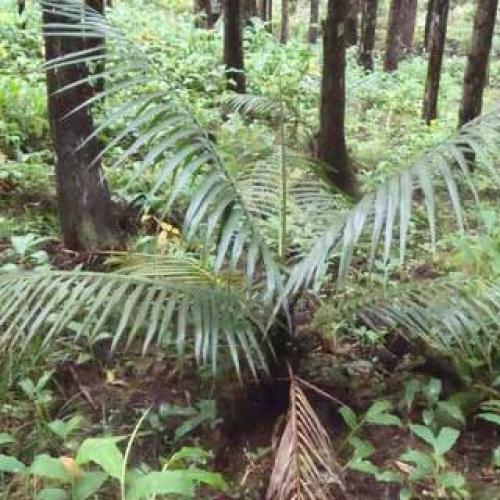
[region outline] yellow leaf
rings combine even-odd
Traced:
[[[81,471],[78,465],[72,457],[66,456],[62,456],[58,458],[60,459],[59,460],[62,464],[64,468],[71,476],[75,478],[79,478],[81,475]]]

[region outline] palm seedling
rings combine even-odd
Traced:
[[[99,47],[87,48],[46,62],[47,71],[70,64],[89,64],[97,69],[88,79],[106,79],[105,89],[93,94],[81,106],[95,106],[106,98],[106,111],[98,127],[80,146],[104,132],[112,137],[98,155],[103,158],[120,145],[124,147],[111,158],[110,169],[136,162],[135,178],[146,174],[155,179],[149,193],[163,199],[163,213],[167,213],[181,194],[189,199],[182,230],[183,238],[197,253],[170,252],[165,255],[125,255],[114,272],[46,271],[1,274],[0,279],[0,348],[3,356],[15,349],[24,349],[40,337],[44,348],[60,336],[96,338],[103,330],[111,332],[114,348],[123,341],[127,347],[141,340],[144,352],[154,341],[163,348],[174,346],[180,356],[191,350],[199,362],[210,363],[215,373],[220,349],[226,351],[238,373],[243,358],[253,373],[266,368],[267,331],[278,311],[285,308],[307,287],[320,288],[328,275],[335,273],[340,287],[348,274],[355,253],[365,257],[369,270],[378,257],[387,265],[396,245],[403,263],[414,216],[420,215],[428,222],[431,248],[436,246],[438,221],[453,214],[460,231],[468,225],[462,204],[477,201],[476,177],[484,171],[496,188],[500,182],[495,163],[500,147],[500,113],[498,109],[463,127],[456,137],[443,142],[410,167],[392,175],[373,192],[368,192],[354,205],[332,193],[309,163],[291,152],[286,144],[286,108],[263,97],[243,96],[230,100],[234,109],[275,114],[280,125],[279,143],[270,156],[236,170],[228,167],[208,133],[192,115],[175,88],[144,54],[100,15],[77,0],[41,0],[41,7],[56,13],[60,21],[44,25],[44,36],[106,38],[106,52]],[[430,313],[423,296],[415,303],[402,297],[388,308],[377,307],[376,312],[403,324],[438,347],[446,335],[466,350],[457,337],[459,329],[470,344],[482,325],[479,311],[495,313],[496,284],[487,297],[447,303],[455,312],[447,319],[432,311],[427,321],[441,322],[438,328],[414,319]],[[299,386],[292,379],[293,398],[307,416],[309,412]],[[473,151],[477,167],[473,175],[468,162]],[[319,430],[313,439],[320,442],[325,437]],[[76,334],[67,328],[71,324],[79,324]],[[328,457],[322,457],[324,470],[330,463]],[[308,472],[298,467],[296,475]],[[477,350],[490,349],[479,344]]]

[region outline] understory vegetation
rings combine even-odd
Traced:
[[[438,117],[427,125],[421,113],[429,56],[423,46],[426,5],[419,3],[414,45],[392,73],[382,69],[390,2],[380,1],[372,72],[359,66],[357,46],[346,49],[346,146],[360,192],[347,194],[332,184],[317,153],[323,44],[307,43],[310,1],[292,1],[288,43],[279,42],[280,7],[276,1],[273,25],[255,16],[244,27],[246,93],[234,93],[223,63],[224,21],[206,30],[188,0],[115,0],[104,16],[74,0],[28,2],[21,16],[14,0],[0,0],[0,499],[114,499],[187,498],[226,499],[500,499],[500,39],[494,35],[481,115],[458,129],[458,115],[476,2],[451,0],[439,95]],[[117,243],[102,249],[70,249],[61,235],[61,212],[47,93],[46,74],[61,74],[73,64],[89,70],[52,95],[61,95],[85,84],[91,87],[82,104],[66,112],[61,122],[90,106],[96,127],[79,141],[79,151],[95,141],[99,152],[86,168],[101,167],[111,191],[110,209],[117,222]],[[78,50],[45,60],[44,38],[82,41]],[[93,239],[91,222],[84,239]]]

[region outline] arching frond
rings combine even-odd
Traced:
[[[263,350],[263,337],[259,319],[262,313],[261,307],[253,307],[252,296],[245,289],[242,277],[231,275],[215,275],[194,259],[185,257],[130,255],[116,272],[103,273],[74,271],[40,271],[0,275],[0,349],[26,348],[35,337],[43,338],[42,347],[48,347],[54,339],[64,335],[75,335],[74,341],[86,336],[90,341],[103,332],[109,332],[113,340],[113,348],[120,344],[128,346],[141,342],[144,353],[153,342],[165,347],[174,347],[180,357],[189,351],[193,352],[198,362],[210,364],[216,370],[219,350],[227,350],[238,373],[240,372],[240,358],[244,357],[253,373],[266,366]],[[69,324],[77,325],[77,334],[70,333]]]
[[[467,196],[477,200],[476,177],[477,172],[485,172],[497,188],[500,184],[500,178],[494,158],[500,155],[500,107],[463,127],[458,136],[443,143],[424,155],[416,164],[392,176],[374,191],[366,194],[340,221],[336,218],[332,220],[307,257],[295,267],[286,286],[284,296],[298,291],[301,287],[319,282],[325,271],[330,258],[335,252],[340,257],[338,275],[339,285],[346,278],[355,249],[360,245],[362,235],[368,234],[369,243],[366,248],[370,266],[379,254],[387,263],[396,241],[399,247],[400,259],[404,260],[413,209],[418,206],[424,209],[429,226],[430,241],[433,248],[436,241],[438,217],[437,196],[447,195],[459,229],[464,230],[464,219],[462,205]],[[472,174],[470,162],[471,157],[475,158],[476,172]]]
[[[230,109],[254,117],[266,117],[275,118],[280,117],[283,111],[279,102],[276,102],[269,98],[264,96],[247,94],[235,94],[228,97],[225,102]]]
[[[478,278],[460,276],[452,280],[433,280],[397,287],[396,291],[383,299],[373,301],[360,309],[359,316],[367,325],[376,329],[382,326],[392,328],[402,326],[410,336],[423,340],[430,348],[451,359],[460,366],[470,368],[474,366],[488,369],[492,373],[497,369],[500,353],[500,283],[484,281]]]
[[[290,383],[290,406],[286,425],[276,455],[275,462],[266,496],[266,500],[323,500],[332,499],[331,490],[333,485],[342,485],[340,469],[333,456],[333,447],[327,432],[322,425],[295,377],[292,376]]]
[[[217,246],[216,271],[222,271],[229,264],[235,267],[243,253],[251,255],[253,264],[246,266],[248,280],[260,279],[263,273],[256,273],[257,264],[266,276],[267,299],[271,299],[281,285],[280,271],[254,218],[253,211],[239,191],[234,175],[226,167],[209,136],[189,111],[189,107],[180,102],[175,88],[164,75],[158,74],[148,57],[130,43],[99,14],[77,0],[41,0],[42,7],[56,16],[57,21],[44,25],[44,32],[49,36],[85,37],[99,39],[112,38],[103,52],[102,47],[84,50],[49,61],[46,69],[54,70],[68,64],[93,64],[97,61],[105,61],[105,71],[97,64],[92,75],[70,85],[75,86],[105,78],[106,90],[89,97],[79,108],[91,105],[106,98],[107,114],[91,135],[79,146],[83,149],[91,138],[110,130],[114,138],[109,141],[94,161],[113,151],[115,146],[122,145],[122,152],[112,160],[111,169],[133,161],[138,165],[134,176],[142,176],[146,172],[153,172],[155,180],[150,190],[151,195],[161,196],[164,200],[164,212],[168,211],[179,196],[188,190],[193,194],[186,214],[183,231],[186,239]],[[58,90],[63,93],[68,87]]]
[[[339,216],[349,208],[346,198],[333,192],[329,185],[316,175],[309,164],[310,160],[287,153],[287,188],[284,194],[281,189],[281,154],[277,153],[243,169],[236,179],[238,189],[263,233],[270,246],[275,248],[278,244],[278,223],[283,202],[282,196],[286,196],[287,218],[287,243],[286,253],[288,257],[286,261],[289,264],[306,255],[335,215]]]

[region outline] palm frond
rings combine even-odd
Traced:
[[[323,500],[332,499],[331,489],[334,484],[342,487],[340,469],[333,456],[332,445],[327,432],[322,425],[300,386],[299,382],[292,374],[290,382],[290,406],[286,425],[276,455],[275,462],[266,496],[266,500]]]
[[[342,284],[349,270],[354,252],[361,243],[361,235],[368,233],[369,268],[382,249],[382,259],[387,264],[395,242],[398,242],[400,258],[404,262],[411,219],[416,206],[424,209],[429,227],[431,248],[435,246],[437,235],[438,212],[436,198],[446,192],[459,229],[464,230],[463,200],[467,199],[467,193],[471,193],[472,199],[477,201],[476,173],[486,173],[497,189],[500,184],[500,178],[494,158],[500,154],[500,107],[463,127],[457,136],[441,144],[426,154],[414,165],[392,176],[374,191],[368,193],[340,220],[332,220],[307,257],[294,268],[282,296],[298,292],[301,287],[314,283],[318,285],[327,268],[329,260],[333,254],[339,254],[338,284]],[[473,175],[469,161],[472,154],[475,158],[476,170]]]
[[[265,117],[276,118],[280,116],[282,112],[282,107],[279,102],[276,102],[269,98],[264,96],[247,94],[235,94],[227,97],[224,103],[233,111],[237,111],[253,117]]]
[[[113,151],[116,146],[125,144],[122,151],[108,167],[115,168],[125,164],[138,163],[134,177],[142,176],[146,171],[153,172],[155,179],[149,194],[163,197],[164,211],[168,211],[181,194],[187,191],[194,192],[187,210],[183,231],[187,239],[217,246],[216,271],[223,271],[228,263],[237,264],[243,252],[252,255],[254,265],[246,265],[248,280],[260,279],[263,273],[256,273],[257,266],[265,271],[266,298],[270,300],[281,285],[281,276],[273,255],[269,250],[251,209],[239,191],[235,177],[222,160],[209,136],[189,111],[189,106],[181,102],[175,86],[169,84],[164,75],[158,73],[149,58],[108,23],[105,18],[77,0],[41,0],[42,8],[56,14],[60,22],[46,24],[43,31],[49,36],[85,37],[104,39],[110,37],[112,42],[107,44],[106,51],[88,49],[48,61],[46,69],[55,70],[61,66],[71,64],[91,64],[99,60],[105,61],[105,71],[99,71],[99,66],[87,79],[74,82],[71,87],[105,78],[107,89],[91,96],[74,110],[95,104],[106,98],[107,113],[92,135],[83,141],[79,148],[84,148],[91,138],[108,131],[113,131],[114,138],[102,149],[95,161]],[[57,90],[63,93],[68,87]],[[115,97],[115,105],[110,97]]]
[[[390,328],[401,327],[408,333],[410,337],[421,339],[431,349],[450,359],[463,368],[483,367],[493,374],[500,355],[500,282],[488,282],[478,278],[459,276],[451,280],[433,280],[396,288],[395,292],[380,300],[373,300],[365,306],[361,306],[358,316],[370,327],[378,330],[381,326]]]
[[[26,348],[35,337],[43,338],[42,346],[47,349],[54,339],[73,335],[74,342],[83,337],[90,342],[103,332],[110,332],[113,349],[119,344],[130,346],[140,341],[144,354],[153,342],[164,347],[174,347],[180,357],[190,349],[198,362],[210,364],[216,371],[219,351],[226,349],[239,375],[241,357],[245,358],[252,372],[266,367],[263,345],[262,327],[259,322],[261,307],[253,307],[252,296],[245,288],[242,277],[215,275],[193,258],[164,256],[128,255],[116,272],[104,273],[73,271],[40,271],[0,275],[0,327],[4,330],[0,336],[0,350]]]

